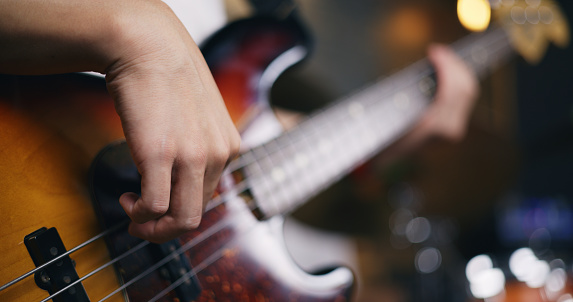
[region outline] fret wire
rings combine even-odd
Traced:
[[[269,178],[271,181],[271,187],[275,189],[271,192],[276,196],[277,207],[278,206],[281,213],[285,210],[284,207],[285,202],[288,202],[289,198],[288,193],[288,175],[286,174],[285,159],[282,148],[279,148],[276,143],[272,143],[267,146],[272,148],[267,149],[269,150],[267,151],[274,150],[274,153],[270,155],[271,161],[274,165]],[[288,205],[285,207],[288,208]]]
[[[309,185],[306,190],[309,197],[314,195],[314,191],[320,182],[322,182],[320,175],[315,175],[318,170],[314,168],[314,167],[318,161],[319,161],[320,157],[317,151],[316,146],[310,139],[304,139],[303,142],[305,144],[304,148],[307,150],[308,162],[306,166],[308,173],[306,174]],[[314,138],[314,142],[317,140]]]
[[[500,50],[505,50],[503,49],[511,50],[510,44],[503,29],[498,28],[498,29],[493,30],[490,36],[482,37],[481,41],[474,43],[473,47],[465,46],[464,48],[458,51],[458,53],[463,60],[475,70],[476,74],[482,75],[487,69],[492,67],[492,62],[498,61],[503,59],[503,56],[495,57],[494,53]],[[486,53],[486,59],[483,63],[474,61],[473,52],[477,47],[482,48]],[[506,56],[509,52],[505,54]]]
[[[499,37],[492,43],[493,38],[489,38],[491,43],[496,46],[496,49],[488,51],[487,55],[488,62],[500,63],[499,61],[503,60],[503,56],[508,55],[511,49],[506,41],[505,37]],[[248,151],[242,155],[239,160],[234,161],[229,167],[236,168],[232,171],[245,167],[249,164],[255,163],[261,172],[260,176],[265,175],[265,171],[262,170],[258,162],[261,159],[256,157],[254,152]],[[473,69],[479,72],[484,72],[486,67],[487,69],[492,63],[482,64],[473,60],[471,50],[471,49],[462,49],[463,59],[474,68]],[[388,87],[387,81],[385,80],[386,84],[378,85],[373,89],[380,90],[384,90],[384,87]],[[333,110],[343,111],[342,107],[338,106]],[[288,134],[291,133],[298,133],[301,138],[300,132],[292,132],[286,133],[289,137],[294,135]],[[340,173],[333,178],[337,179],[341,177],[342,173]],[[374,104],[374,102],[367,101],[362,103],[370,104]],[[382,95],[392,95],[392,93],[382,93]],[[319,112],[319,114],[324,114],[326,110]],[[348,98],[339,103],[345,103]],[[495,53],[499,55],[499,57],[494,57]],[[271,154],[264,154],[263,156],[268,156]],[[501,36],[501,34],[497,34],[494,36]],[[380,102],[385,104],[388,102]],[[315,192],[320,190],[312,190]],[[319,187],[324,187],[324,184]],[[506,42],[502,44],[499,42]],[[469,45],[469,42],[465,43]],[[404,75],[407,74],[405,71]],[[372,99],[377,99],[373,97]]]
[[[386,116],[383,114],[379,114],[377,110],[373,112],[369,111],[370,114],[368,114],[357,123],[354,124],[358,126],[353,127],[355,132],[364,133],[372,133],[372,119],[377,120]],[[370,153],[377,148],[375,147],[380,144],[381,139],[371,142],[367,139],[365,140],[364,137],[361,141],[363,146],[360,147],[363,156]],[[326,165],[322,164],[318,166],[328,167],[332,167],[336,168],[337,172],[349,170],[353,167],[356,163],[349,162],[339,167],[335,167],[334,165]],[[333,182],[332,179],[321,179],[319,183],[319,188],[323,188]],[[391,116],[390,111],[386,108],[382,108],[381,113],[385,113],[387,116]],[[324,153],[320,160],[325,160],[325,156]],[[336,161],[341,161],[341,158],[335,158]],[[328,170],[322,169],[323,173]],[[332,140],[328,137],[324,139]],[[335,177],[336,180],[341,177]],[[364,142],[368,142],[365,146]],[[340,173],[332,173],[336,175]],[[386,101],[385,104],[389,104]],[[324,126],[320,127],[324,129]],[[390,107],[386,105],[385,107]]]
[[[248,166],[256,170],[258,173],[248,179],[252,194],[254,195],[256,200],[259,207],[265,214],[270,213],[280,213],[280,209],[279,209],[274,201],[271,193],[268,189],[268,174],[266,169],[262,166],[262,161],[267,159],[266,156],[265,158],[256,160]],[[260,153],[265,151],[262,149],[256,152]]]
[[[384,114],[379,114],[376,109],[376,112],[368,111],[369,114],[365,115],[358,123],[354,123],[358,126],[353,127],[354,132],[365,133],[372,133],[372,119],[377,120],[384,116]],[[372,143],[367,139],[361,139],[362,143],[364,146],[364,141],[368,142],[365,146],[359,147],[364,150],[362,150],[363,154],[368,154],[372,150],[374,150],[376,146],[380,142],[372,140]],[[355,165],[348,163],[337,168],[333,165],[326,165],[328,167],[335,167],[337,171],[346,170],[350,168]],[[387,109],[389,102],[381,102],[385,104],[382,109],[380,113],[384,113],[388,116],[390,116],[389,112],[392,112]],[[320,180],[320,188],[331,183],[331,181],[327,179]],[[325,126],[329,126],[329,123],[324,123],[320,126],[317,126],[322,130],[318,130],[324,132]],[[329,136],[323,135],[323,139],[327,139],[333,141]],[[314,124],[315,133],[318,133],[316,124]],[[325,155],[323,154],[320,160],[325,160]],[[335,158],[336,161],[341,161],[341,158]],[[318,166],[325,166],[324,163]],[[344,115],[339,113],[339,117],[340,116]],[[333,137],[339,137],[337,135]],[[323,168],[322,171],[326,171]],[[347,123],[342,123],[345,125]]]
[[[429,75],[432,71],[428,64],[427,59],[423,59],[415,63],[399,72],[386,78],[378,83],[371,86],[368,90],[378,89],[385,90],[381,87],[388,86],[388,84],[403,83],[404,81],[399,77],[403,77],[409,73],[416,69],[427,69],[423,72],[418,72],[419,75],[424,76]],[[451,44],[452,48],[457,49],[459,53],[460,45],[475,43],[474,40],[491,40],[496,39],[495,43],[499,42],[499,40],[504,40],[505,34],[501,29],[494,29],[488,33],[474,36],[470,36]],[[325,113],[328,109],[346,101],[355,96],[350,96],[334,102],[330,105],[322,109],[317,110],[315,113],[309,115],[309,118],[287,133],[294,133],[299,132],[299,137],[301,131],[297,131],[302,129],[307,122]],[[247,165],[251,161],[243,159],[241,155],[240,160],[233,161],[230,165],[231,170],[237,170]],[[373,102],[367,102],[363,105],[369,105]],[[380,95],[389,95],[392,93],[384,93]],[[485,41],[480,41],[480,44],[485,44]],[[394,86],[392,90],[397,90]],[[362,91],[358,90],[358,95]]]
[[[412,114],[408,114],[409,111],[405,111],[405,115],[398,119],[396,116],[403,112],[399,110],[388,111],[392,102],[389,99],[417,84],[422,77],[431,74],[433,71],[426,59],[421,61],[386,79],[380,84],[375,85],[368,89],[364,89],[355,94],[352,99],[365,108],[368,118],[364,118],[367,127],[371,127],[369,131],[380,127],[407,128],[406,126],[421,110],[420,106],[429,101],[421,95],[410,96],[411,106],[417,110]],[[312,115],[308,120],[304,121],[292,131],[288,131],[286,135],[300,139],[308,145],[310,150],[317,145],[308,142],[316,141],[317,137],[322,135],[324,140],[328,139],[332,144],[332,139],[325,135],[325,129],[333,125],[338,126],[340,121],[351,117],[345,109],[351,98],[345,98]],[[377,145],[381,144],[387,145],[388,136],[397,130],[391,129],[383,129],[384,133],[370,146],[361,154],[370,154],[379,149]],[[318,169],[311,169],[309,174],[320,189],[327,184],[332,183],[332,179],[325,178],[321,173],[317,174]],[[320,162],[313,158],[324,159],[317,150],[312,150],[308,153],[311,160],[309,166],[314,167]],[[497,33],[496,39],[488,38],[490,44],[498,43],[499,38]],[[392,117],[396,120],[405,120],[401,123],[387,123]],[[267,189],[269,193],[277,184],[267,184]],[[465,50],[464,58],[469,61],[470,50]],[[336,171],[347,170],[347,166],[355,165],[345,165],[341,167],[337,167]],[[395,115],[383,115],[385,111],[393,112]],[[498,50],[488,53],[492,57]],[[261,172],[268,175],[269,170]],[[463,41],[468,44],[473,41]],[[314,195],[316,188],[310,194]],[[328,169],[334,166],[327,165]],[[504,49],[502,44],[499,49]],[[347,125],[344,121],[341,125]],[[379,109],[381,113],[377,113]]]
[[[316,161],[316,150],[312,142],[309,138],[301,141],[303,148],[306,152],[302,155],[306,158],[305,170],[306,169],[307,186],[305,190],[307,194],[311,194],[313,188],[318,179],[314,174],[315,170],[313,165]]]
[[[344,166],[348,165],[351,160],[356,157],[359,153],[357,149],[357,144],[355,141],[356,136],[353,135],[354,131],[351,131],[350,127],[346,126],[342,126],[339,130],[337,134],[334,138],[334,144],[338,146],[344,146],[344,148],[340,148],[337,150],[342,150],[345,152],[339,152],[340,155],[337,161],[339,165]],[[354,123],[341,123],[344,125],[356,124],[357,121],[365,119],[366,112],[364,112],[358,117],[354,118],[347,112],[349,119],[353,119]]]
[[[303,197],[304,195],[303,189],[301,187],[301,178],[306,173],[302,173],[303,171],[298,170],[296,166],[296,157],[295,159],[296,151],[293,145],[285,146],[282,155],[284,159],[284,163],[283,167],[286,178],[284,182],[285,184],[290,185],[290,189],[292,193],[291,202],[289,203],[296,203],[298,199]]]
[[[353,134],[356,132],[355,129],[358,125],[355,123],[342,123],[341,135],[347,139],[349,148],[348,148],[350,156],[348,157],[357,157],[360,151],[358,146],[359,142],[358,138]],[[363,117],[366,113],[366,111],[362,111],[364,112],[360,116],[354,117],[350,117],[354,120],[357,120],[363,118]]]
[[[504,45],[502,44],[491,50],[488,56],[493,57],[495,56],[495,63],[497,64],[506,57],[510,55],[512,51],[511,48],[509,48],[507,44]],[[485,72],[491,63],[487,64],[483,64],[483,66],[477,67],[474,69],[481,74]],[[490,49],[493,48],[492,46]]]

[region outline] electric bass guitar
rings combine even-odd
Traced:
[[[120,193],[140,190],[139,177],[122,137],[122,129],[103,79],[80,74],[47,76],[0,76],[0,251],[0,301],[350,301],[354,281],[352,272],[342,266],[311,274],[303,271],[289,257],[282,238],[282,217],[331,184],[408,131],[431,101],[435,85],[433,69],[425,59],[397,73],[334,103],[309,117],[296,127],[244,152],[229,165],[221,181],[218,193],[208,205],[200,227],[175,240],[159,245],[128,236],[126,229],[128,219],[117,202]],[[202,49],[231,115],[247,144],[255,141],[261,129],[270,133],[280,128],[269,109],[268,94],[274,80],[287,68],[303,59],[307,54],[308,37],[293,16],[281,20],[264,17],[235,22],[214,35]],[[526,31],[530,23],[512,23],[512,36],[499,28],[467,37],[452,46],[479,75],[511,56],[515,32]],[[538,21],[535,28],[552,33],[551,38],[563,44],[567,38],[562,18],[549,1],[542,6],[553,11],[551,19]]]

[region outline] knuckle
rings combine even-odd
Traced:
[[[177,224],[179,232],[183,233],[186,232],[196,229],[200,225],[201,221],[201,215],[197,215],[195,216],[183,219]]]
[[[184,153],[183,158],[184,161],[189,162],[195,165],[204,166],[206,165],[207,161],[207,154],[204,150],[203,148],[195,148],[193,149],[188,151]]]
[[[174,141],[163,141],[157,149],[154,155],[155,155],[156,159],[162,161],[172,162],[176,155],[176,145]]]
[[[153,202],[148,208],[149,213],[155,217],[163,215],[168,211],[169,206],[169,202],[167,201],[155,201],[157,202]]]
[[[213,153],[213,160],[215,165],[218,166],[222,166],[226,163],[230,156],[230,152],[228,149],[224,148],[217,148]]]

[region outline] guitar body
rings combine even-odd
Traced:
[[[114,144],[98,155],[101,149],[124,136],[103,79],[77,74],[39,77],[0,76],[0,220],[3,224],[0,236],[0,286],[35,268],[25,237],[43,227],[56,229],[63,244],[68,250],[79,245],[126,218],[116,199],[124,188],[117,183],[138,184],[125,144]],[[282,240],[281,217],[276,217],[266,221],[258,221],[238,195],[206,213],[200,228],[172,242],[181,253],[173,256],[173,250],[161,257],[161,247],[150,244],[116,262],[81,282],[90,301],[97,301],[115,292],[107,301],[186,301],[349,301],[353,280],[349,270],[341,267],[323,275],[310,275],[298,268],[289,257]],[[263,18],[235,23],[224,29],[205,44],[204,53],[234,121],[243,133],[251,133],[254,126],[260,127],[257,117],[268,115],[267,93],[270,86],[264,84],[298,59],[280,59],[293,48],[302,49],[306,42],[303,30],[292,20],[283,22]],[[111,261],[142,242],[128,235],[125,227],[70,254],[80,278]],[[50,295],[37,285],[47,278],[30,276],[0,292],[0,301],[40,301]],[[79,301],[69,290],[53,301]],[[180,279],[185,285],[177,286],[173,273],[187,274],[188,278]],[[144,272],[169,256],[168,262],[149,273]],[[177,288],[193,288],[188,293],[178,293]],[[131,284],[130,277],[136,277],[137,281]],[[132,172],[123,175],[124,168]],[[175,263],[182,263],[181,267],[173,267]],[[165,290],[165,295],[156,296]]]
[[[0,179],[0,214],[3,227],[0,233],[1,272],[0,283],[5,283],[35,268],[34,264],[23,242],[25,236],[43,227],[56,227],[67,249],[73,247],[102,232],[93,210],[87,185],[87,174],[91,159],[90,151],[95,154],[98,145],[103,145],[105,140],[121,138],[121,131],[106,131],[121,126],[113,115],[113,107],[105,108],[111,104],[103,83],[80,75],[74,76],[34,77],[17,77],[1,76],[0,125],[0,165],[2,172]],[[109,258],[104,241],[99,241],[75,253],[72,257],[76,262],[76,270],[82,275],[107,262]],[[34,278],[29,277],[0,293],[0,301],[39,301],[47,296],[46,292],[35,285]],[[90,296],[103,296],[107,288],[114,287],[117,283],[113,269],[106,269],[98,279],[86,281],[85,286]],[[111,118],[110,122],[97,126],[107,116]],[[91,136],[91,132],[97,132],[100,136]]]

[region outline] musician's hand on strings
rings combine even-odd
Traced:
[[[224,167],[238,152],[240,139],[201,53],[184,27],[168,6],[161,1],[89,1],[80,3],[70,0],[22,1],[0,0],[0,72],[20,74],[43,74],[86,71],[105,72],[109,91],[114,99],[132,155],[142,176],[142,197],[129,193],[122,195],[119,202],[133,221],[130,226],[130,234],[155,242],[167,241],[198,226],[206,202],[211,198]]]
[[[114,98],[128,144],[137,167],[142,176],[142,196],[131,193],[121,195],[120,203],[133,222],[130,226],[130,234],[155,242],[162,242],[180,235],[198,226],[206,203],[212,197],[222,172],[228,162],[238,153],[240,138],[227,112],[225,105],[201,53],[183,26],[168,8],[164,7],[167,12],[159,16],[149,16],[144,23],[131,24],[127,27],[134,30],[128,34],[131,45],[126,46],[122,59],[117,60],[107,71],[108,89]],[[164,14],[171,17],[161,19]]]

